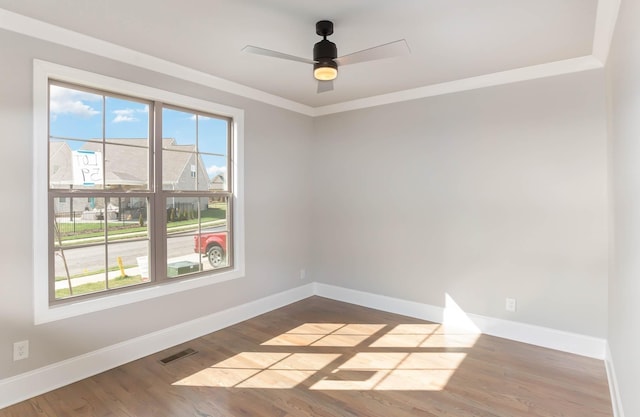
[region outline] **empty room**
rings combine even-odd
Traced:
[[[366,0],[313,2],[286,0],[190,0],[178,1],[0,0],[0,124],[3,133],[0,172],[3,183],[0,291],[0,417],[61,416],[337,416],[627,417],[640,415],[640,302],[640,31],[640,1],[634,0]]]

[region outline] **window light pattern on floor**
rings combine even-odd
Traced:
[[[402,324],[393,326],[381,324],[343,323],[304,323],[261,344],[262,351],[239,353],[178,381],[173,385],[236,388],[288,389],[303,385],[312,390],[380,390],[431,391],[443,389],[467,355],[466,351],[473,346],[480,334],[448,331],[440,324]]]

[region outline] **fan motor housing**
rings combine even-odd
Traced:
[[[314,61],[321,62],[321,61],[334,60],[337,56],[337,48],[335,44],[327,39],[323,39],[314,45],[313,53]]]

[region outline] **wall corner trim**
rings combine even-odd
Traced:
[[[624,417],[624,413],[616,376],[612,354],[610,348],[608,341],[606,344],[606,355],[605,362],[606,370],[610,392],[611,400],[613,409],[613,413],[614,417]]]
[[[615,30],[621,2],[621,0],[599,0],[597,6],[596,18],[592,51],[592,55],[604,65],[606,64]]]

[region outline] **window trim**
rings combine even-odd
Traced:
[[[39,324],[59,320],[206,286],[245,276],[243,167],[244,155],[244,110],[123,80],[36,59],[33,64],[33,247],[34,323]],[[62,304],[49,304],[48,236],[42,236],[42,230],[49,230],[48,195],[48,141],[42,138],[47,138],[48,126],[48,93],[49,79],[83,85],[101,90],[127,95],[209,113],[217,114],[232,118],[233,149],[230,169],[234,180],[231,186],[233,211],[231,215],[234,235],[232,241],[235,264],[228,270],[207,275],[200,275],[175,281],[135,288],[125,292],[107,293],[102,296],[80,299]]]

